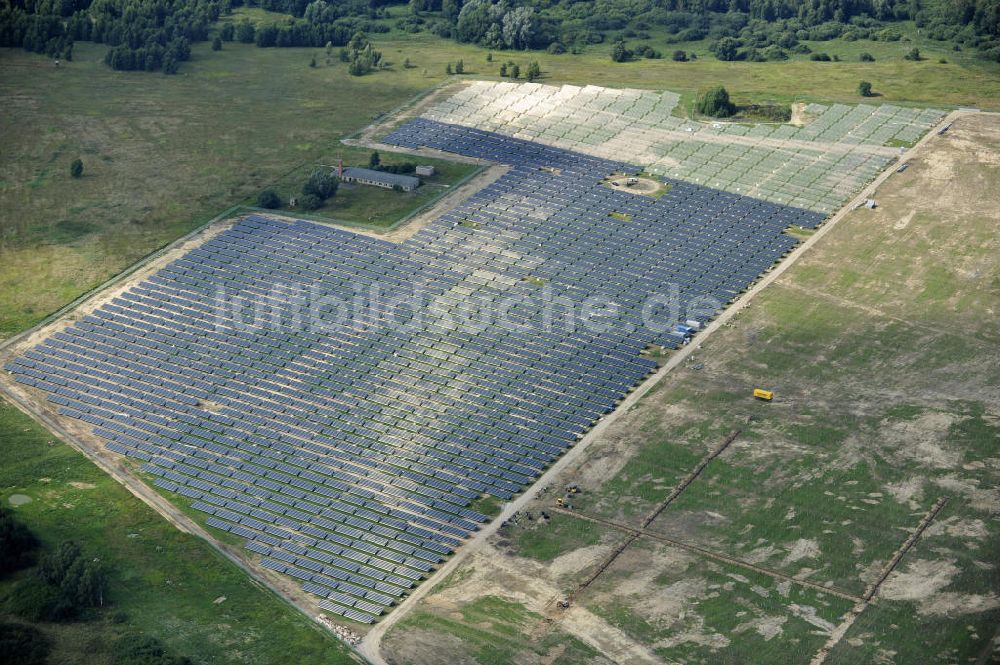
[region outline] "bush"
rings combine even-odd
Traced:
[[[643,57],[649,59],[658,59],[662,58],[662,53],[648,45],[641,45],[634,51],[634,55]]]
[[[814,53],[810,55],[810,61],[826,62],[830,62],[831,60],[830,56],[825,53]]]
[[[323,206],[324,200],[314,194],[305,194],[299,198],[298,203],[299,207],[304,210],[310,211],[318,209]]]
[[[714,117],[730,117],[735,111],[736,107],[731,101],[728,93],[725,88],[720,86],[707,91],[698,101],[696,107],[697,112],[706,115]]]
[[[873,62],[876,60],[872,54],[864,52],[859,55],[859,61],[864,62]]]
[[[632,59],[633,55],[632,51],[628,49],[623,41],[619,40],[613,45],[611,53],[611,59],[615,62],[625,62]]]
[[[858,88],[858,92],[860,96],[865,97],[872,97],[872,83],[863,80],[859,82]]]
[[[56,621],[66,618],[66,608],[60,605],[61,596],[58,588],[45,583],[34,575],[19,582],[13,589],[8,599],[8,608],[11,613],[26,621],[34,623],[45,621]]]
[[[257,206],[261,208],[270,209],[276,209],[280,207],[282,203],[281,197],[273,189],[267,189],[260,192],[257,197]]]
[[[248,19],[242,19],[235,29],[235,36],[238,41],[242,43],[254,43],[256,28]]]
[[[40,578],[48,584],[58,586],[62,584],[80,556],[80,549],[74,542],[68,541],[61,544],[55,551],[43,557],[39,563],[37,572]]]
[[[713,51],[718,59],[724,61],[735,61],[738,57],[739,41],[732,37],[723,37],[713,46]]]
[[[75,159],[71,164],[70,169],[70,173],[73,178],[80,178],[83,173],[83,163],[81,159]]]
[[[389,173],[400,174],[407,174],[415,172],[416,165],[411,162],[405,162],[398,164],[383,164],[379,166],[377,170]]]
[[[688,60],[687,53],[683,50],[675,50],[672,55],[672,60],[676,62],[687,62]]]
[[[311,174],[301,190],[304,196],[312,195],[318,198],[321,202],[335,194],[339,183],[335,175],[329,169],[318,169]],[[300,198],[300,206],[303,202]]]
[[[13,613],[29,621],[62,621],[75,618],[82,610],[103,605],[107,581],[105,574],[97,562],[85,560],[75,542],[64,542],[53,552],[43,557],[31,577],[22,581],[15,589],[10,598],[10,608]]]
[[[904,57],[905,60],[914,61],[919,61],[923,59],[918,48],[913,46],[907,53]]]
[[[562,54],[566,52],[566,48],[562,43],[558,41],[554,41],[548,46],[547,51],[550,54]]]
[[[788,59],[788,56],[784,49],[776,45],[772,44],[761,51],[762,56],[769,61],[783,61]]]
[[[222,48],[222,37],[217,35],[213,40],[211,47],[213,51],[220,51]]]
[[[741,117],[757,121],[772,122],[788,122],[791,118],[791,105],[767,104],[760,105],[754,104],[737,107]]]

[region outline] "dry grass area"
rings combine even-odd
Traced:
[[[1000,622],[1000,456],[1000,359],[996,352],[1000,336],[1000,238],[1000,123],[994,114],[963,117],[946,135],[936,136],[906,172],[892,175],[877,193],[878,209],[855,211],[617,423],[529,509],[533,516],[507,525],[387,634],[383,649],[390,662],[419,662],[418,644],[434,644],[435,662],[515,663],[554,662],[543,647],[553,635],[571,635],[610,662],[755,663],[810,663],[822,651],[827,663],[986,663],[1000,657],[995,632]],[[570,482],[583,489],[571,498],[576,512],[635,527],[704,456],[736,428],[742,433],[674,502],[564,610],[556,604],[592,575],[628,533],[550,510]],[[489,596],[523,611],[519,621],[482,628],[520,646],[503,659],[474,655],[476,639],[448,621]],[[851,624],[837,630],[872,584],[882,579],[893,556],[941,496],[949,500]],[[754,386],[775,390],[773,404],[751,399]]]

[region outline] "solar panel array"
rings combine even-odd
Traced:
[[[450,124],[459,124],[612,159],[627,158],[647,166],[648,172],[825,213],[836,210],[896,157],[898,150],[890,145],[915,141],[943,116],[943,111],[882,105],[808,105],[805,111],[810,120],[805,126],[775,123],[696,122],[673,115],[680,96],[669,92],[504,82],[475,82],[427,110],[422,117]]]
[[[491,133],[419,119],[401,128],[387,140],[403,147],[423,145],[513,165],[507,174],[400,245],[304,221],[292,222],[250,215],[8,364],[18,381],[46,392],[61,414],[89,423],[111,450],[139,461],[158,486],[187,498],[212,526],[243,538],[265,567],[301,580],[303,590],[319,596],[324,610],[369,623],[397,602],[487,518],[468,507],[483,494],[507,501],[533,480],[656,366],[640,352],[652,342],[675,346],[684,342],[672,325],[696,315],[704,322],[796,244],[783,230],[790,224],[814,226],[822,220],[816,213],[676,181],[665,197],[654,199],[611,190],[601,184],[608,174],[638,167]],[[553,324],[545,294],[554,295],[559,306],[575,310],[596,299],[610,303],[599,326]],[[646,311],[650,297],[665,293],[684,304],[715,300],[709,309]],[[363,316],[342,317],[337,305],[360,295],[379,306]],[[469,325],[500,302],[506,303],[506,324]],[[253,302],[274,314],[259,326],[247,321],[240,305]],[[422,307],[393,309],[400,295],[419,291]]]

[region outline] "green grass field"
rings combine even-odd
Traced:
[[[342,183],[334,196],[327,200],[321,208],[305,213],[295,210],[282,212],[290,215],[301,214],[311,219],[325,220],[342,224],[382,229],[389,228],[428,206],[478,171],[479,167],[465,163],[411,156],[406,154],[381,151],[380,155],[383,165],[398,164],[409,162],[435,166],[435,175],[421,178],[421,186],[410,192],[398,192],[381,188],[347,183]],[[285,176],[272,187],[287,203],[290,197],[300,195],[302,185],[313,170],[337,165],[338,160],[343,159],[344,165],[366,168],[372,151],[344,145],[337,147],[332,159],[319,164],[306,165]],[[256,205],[252,196],[245,204]]]
[[[94,665],[113,662],[110,651],[116,638],[136,631],[158,638],[174,656],[187,656],[200,663],[286,663],[291,653],[299,663],[355,663],[345,647],[271,592],[259,586],[200,539],[183,534],[69,446],[54,439],[45,430],[5,402],[0,404],[0,498],[50,549],[67,540],[77,541],[87,555],[100,558],[109,571],[109,605],[92,620],[39,626],[52,642],[51,662]],[[26,575],[28,571],[0,580],[0,611],[6,613],[4,600],[15,582]],[[12,494],[27,495],[32,502],[12,508],[8,500]]]
[[[7,49],[0,51],[0,95],[7,101],[0,128],[4,149],[0,162],[0,205],[5,217],[0,237],[0,336],[8,336],[27,327],[159,247],[307,165],[329,162],[342,149],[338,140],[436,82],[413,70],[382,72],[376,76],[350,77],[343,66],[311,69],[303,50],[263,50],[235,44],[213,54],[206,43],[194,47],[194,58],[177,77],[113,72],[100,62],[105,47],[84,43],[77,45],[74,61],[56,69],[46,58]],[[71,179],[68,164],[79,155],[85,163],[83,178]]]
[[[667,662],[725,664],[788,662],[787,653],[790,648],[803,652],[814,652],[824,643],[825,637],[816,627],[837,623],[841,615],[851,608],[852,602],[815,590],[778,582],[767,576],[693,556],[666,545],[641,539],[608,569],[587,593],[585,605],[642,644],[651,645],[653,651]]]

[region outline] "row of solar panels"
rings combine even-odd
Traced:
[[[289,223],[251,215],[10,365],[19,380],[49,392],[66,414],[94,425],[116,451],[139,458],[164,486],[196,501],[195,508],[211,514],[212,524],[248,539],[271,567],[303,580],[333,611],[366,622],[379,614],[378,600],[330,584],[386,583],[377,575],[428,572],[431,563],[417,553],[445,555],[485,518],[465,507],[483,492],[509,499],[655,366],[638,352],[658,334],[641,327],[640,302],[664,280],[681,276],[684,295],[737,292],[786,250],[785,222],[804,215],[679,183],[659,201],[638,200],[603,187],[602,178],[629,166],[477,133],[469,150],[503,155],[519,167],[400,246],[304,222]],[[544,275],[575,303],[602,292],[622,298],[622,307],[605,330],[522,330],[491,327],[471,332],[439,316],[402,329],[345,322],[317,331],[286,326],[242,327],[217,315],[216,293],[228,308],[241,295],[273,307],[305,303],[296,292],[274,288],[297,280],[320,285],[322,294],[345,295],[378,281],[398,286],[419,281],[446,312],[477,296],[532,295],[526,276]],[[537,323],[545,313],[529,299],[513,319]],[[322,560],[332,555],[365,567],[365,575]],[[312,556],[319,542],[342,549]],[[334,579],[322,566],[360,579]],[[629,222],[607,218],[614,211],[632,214]]]
[[[477,347],[477,340],[493,338],[494,342],[501,341],[489,332],[484,332],[482,335],[462,341],[462,346],[456,349],[455,356],[460,357],[465,355],[470,362],[478,358],[473,352],[461,353],[464,348],[484,350],[488,347]],[[622,379],[615,383],[596,375],[592,382],[598,392],[609,397],[626,385]],[[605,356],[589,353],[590,357],[577,362],[574,366],[577,371],[590,372],[601,367],[597,363],[605,361]],[[633,358],[624,357],[619,354],[607,356],[609,362],[631,362],[637,364],[637,371],[648,370],[648,362],[644,365]],[[341,361],[335,358],[329,358],[327,362],[345,369],[354,370],[360,363],[347,360]],[[491,371],[492,378],[502,378],[506,372],[509,381],[515,380],[518,375],[507,372],[500,366]],[[465,365],[452,363],[446,359],[437,359],[439,367],[453,365],[456,370],[465,370]],[[394,363],[400,358],[406,358],[410,352],[400,351],[392,362]],[[549,365],[549,371],[554,370],[563,365],[557,362]],[[589,394],[581,391],[576,393],[585,399]],[[530,346],[532,340],[525,340],[526,348]],[[615,390],[601,389],[602,384]],[[143,326],[144,322],[136,322],[136,326]],[[371,371],[371,367],[366,367],[365,373]],[[164,325],[170,325],[170,321],[164,321]],[[585,351],[580,354],[585,356],[589,354]],[[339,373],[343,374],[342,370],[335,370]],[[258,381],[256,385],[265,385]],[[559,398],[565,399],[564,393]],[[582,423],[588,422],[583,418]],[[498,384],[504,386],[508,384]]]
[[[553,454],[559,450],[556,448],[552,448],[549,450],[550,454]],[[474,424],[472,423],[470,423],[465,426],[467,426],[471,425],[474,426]]]

